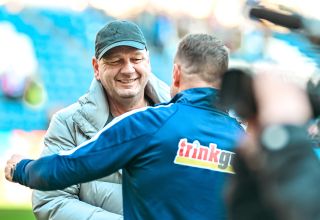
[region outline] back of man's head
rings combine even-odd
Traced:
[[[181,64],[183,73],[190,76],[194,75],[209,83],[215,83],[216,81],[220,81],[223,74],[227,69],[229,60],[228,55],[228,50],[224,44],[219,40],[213,36],[208,34],[189,34],[183,38],[179,44],[175,60]]]

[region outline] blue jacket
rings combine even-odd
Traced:
[[[149,107],[124,114],[109,124],[91,140],[68,152],[41,158],[37,160],[23,160],[17,165],[13,180],[29,187],[44,190],[60,189],[79,182],[84,182],[103,177],[123,168],[123,186],[124,218],[129,219],[193,219],[225,219],[225,212],[222,198],[224,185],[227,177],[233,173],[232,164],[234,156],[234,146],[243,130],[236,120],[214,107],[217,99],[217,90],[210,88],[194,88],[179,93],[169,103],[160,105],[156,107]]]

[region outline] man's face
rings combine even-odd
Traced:
[[[95,75],[96,79],[100,81],[105,89],[109,97],[113,99],[141,98],[144,97],[144,90],[147,83],[149,74],[151,70],[150,65],[149,58],[148,54],[146,50],[139,50],[135,48],[126,46],[120,46],[112,49],[105,54],[97,63],[95,70]]]

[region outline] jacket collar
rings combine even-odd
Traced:
[[[108,101],[101,83],[94,79],[91,84],[88,93],[80,97],[78,101],[81,107],[79,108],[73,116],[73,120],[78,126],[82,131],[85,134],[90,137],[94,136],[99,130],[103,128],[109,116],[109,108]]]
[[[218,107],[219,95],[218,96],[219,90],[212,88],[208,87],[204,87],[202,88],[194,88],[185,90],[175,95],[169,103],[182,103],[191,104],[195,106],[212,108],[215,107],[220,109],[221,110],[225,111],[225,110]]]

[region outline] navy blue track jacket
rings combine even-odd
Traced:
[[[212,88],[195,88],[186,90],[178,94],[168,103],[133,111],[120,116],[110,123],[91,140],[68,152],[41,158],[37,160],[23,160],[18,164],[14,173],[13,180],[29,187],[42,190],[62,189],[70,185],[103,177],[123,168],[123,185],[124,219],[144,219],[148,220],[157,219],[161,220],[180,219],[200,220],[205,219],[226,219],[222,196],[226,178],[233,173],[232,165],[235,143],[244,132],[236,120],[214,107],[217,99],[217,90]]]

